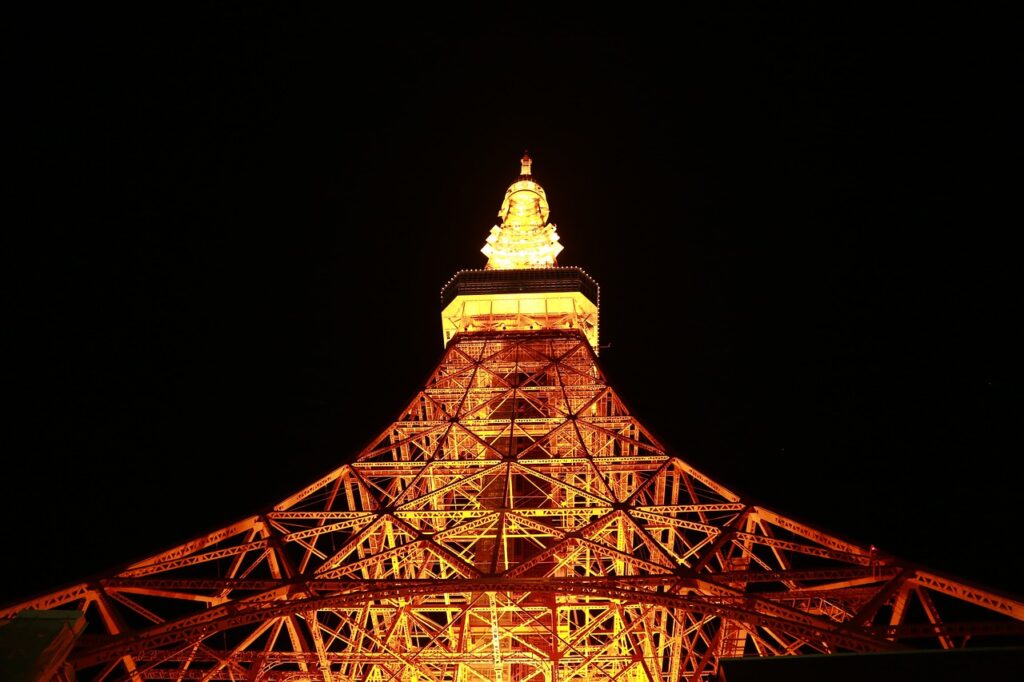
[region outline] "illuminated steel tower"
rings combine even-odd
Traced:
[[[490,258],[485,269],[460,271],[442,289],[444,354],[428,382],[378,438],[347,462],[268,510],[119,570],[0,610],[3,617],[31,608],[84,610],[91,624],[68,659],[82,679],[299,680],[398,682],[563,682],[571,680],[659,681],[708,680],[723,658],[1020,643],[1024,637],[1024,603],[877,552],[746,501],[667,449],[630,413],[597,365],[599,287],[582,269],[558,266],[559,241],[545,195],[524,155],[520,174],[509,188],[483,251]]]

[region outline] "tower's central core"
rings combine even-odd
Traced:
[[[598,328],[599,292],[596,282],[580,268],[558,267],[556,257],[563,250],[555,225],[549,222],[550,209],[544,189],[533,179],[530,156],[524,154],[519,175],[507,190],[499,212],[500,224],[493,226],[482,251],[489,258],[485,270],[460,270],[441,291],[443,339],[445,346],[459,333],[554,329],[577,329],[582,330],[593,349],[598,350]]]

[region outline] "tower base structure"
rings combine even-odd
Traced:
[[[606,380],[582,329],[459,333],[450,340],[436,369],[402,413],[356,458],[265,511],[119,570],[0,610],[2,618],[30,609],[76,608],[92,623],[68,659],[82,679],[273,680],[448,682],[660,681],[713,680],[722,659],[744,656],[781,656],[1020,644],[1024,641],[1024,603],[859,545],[744,499],[671,452],[645,429]]]

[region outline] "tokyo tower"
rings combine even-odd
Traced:
[[[556,263],[562,249],[545,194],[525,154],[485,244],[486,268],[457,272],[441,290],[443,354],[427,383],[365,449],[274,507],[125,567],[0,609],[3,620],[52,609],[83,612],[88,626],[70,650],[60,676],[89,680],[320,680],[327,682],[521,682],[710,680],[726,658],[953,648],[1024,643],[1024,602],[835,536],[744,499],[654,438],[609,385],[598,363],[599,287],[584,270]]]

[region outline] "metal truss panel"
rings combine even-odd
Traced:
[[[377,439],[346,463],[266,511],[101,577],[5,607],[0,616],[9,617],[25,609],[76,605],[94,623],[70,658],[80,679],[269,680],[448,682],[605,680],[674,682],[711,679],[721,658],[1024,642],[1024,604],[1013,598],[922,569],[745,501],[655,440],[607,384],[588,341],[579,330],[455,334],[425,386]]]

